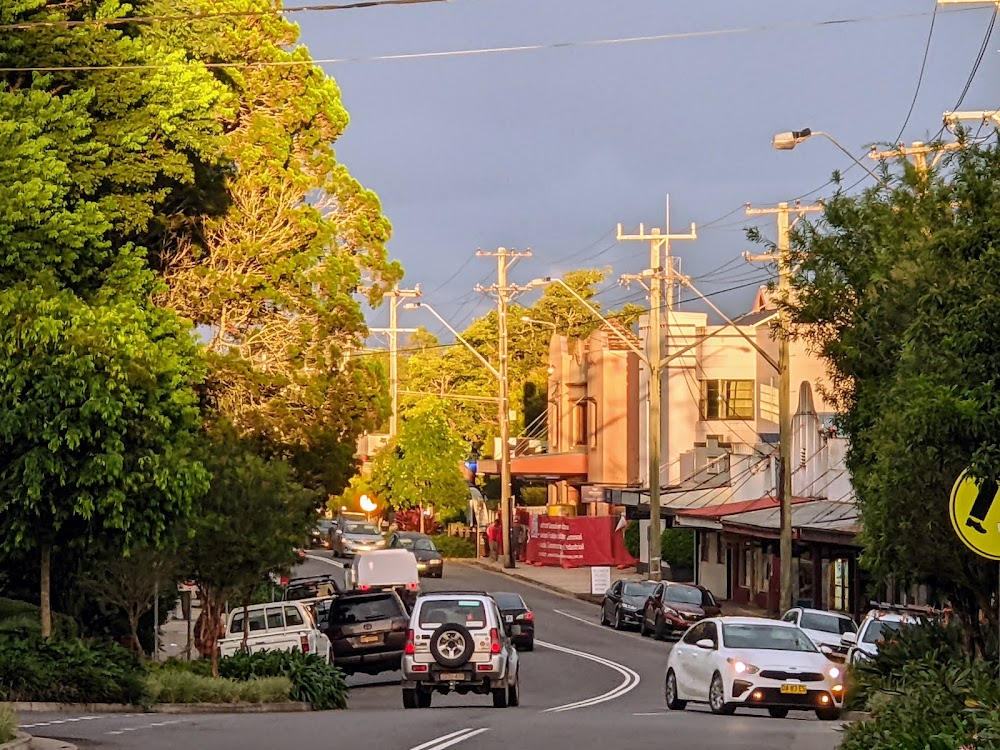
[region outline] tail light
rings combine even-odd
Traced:
[[[411,656],[415,654],[415,650],[414,633],[413,629],[407,629],[407,638],[404,651],[405,655]]]
[[[366,584],[364,584],[359,587],[359,590],[363,592],[367,592],[371,590],[371,586]]]
[[[524,614],[522,619],[529,622],[533,621],[533,612],[529,611]]]
[[[501,651],[501,644],[498,629],[494,628],[490,630],[491,646],[491,654],[499,654]]]
[[[302,653],[309,653],[310,650],[309,645],[309,639],[307,635],[302,635],[300,638],[301,649]]]
[[[407,589],[411,591],[415,591],[419,588],[419,584],[415,582],[412,582],[407,584]]]

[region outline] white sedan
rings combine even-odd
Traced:
[[[788,623],[762,618],[738,617],[721,617],[703,620],[689,629],[671,651],[666,674],[665,695],[668,708],[681,711],[689,701],[707,703],[714,714],[732,714],[737,707],[766,708],[774,718],[785,717],[789,710],[813,710],[821,720],[839,719],[844,696],[843,668],[831,662],[799,627]]]

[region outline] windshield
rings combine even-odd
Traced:
[[[418,550],[431,551],[436,551],[436,548],[432,541],[428,539],[419,539],[413,544],[414,548]]]
[[[332,520],[328,520],[324,519],[319,522],[317,526],[317,530],[327,530],[333,526],[334,524]]]
[[[656,586],[656,583],[644,582],[629,582],[624,585],[623,596],[632,597],[648,597]]]
[[[801,617],[800,626],[805,629],[827,632],[833,634],[841,635],[848,632],[856,632],[857,629],[853,621],[848,618],[830,614],[803,612]]]
[[[900,622],[883,621],[873,621],[866,630],[863,640],[864,643],[873,644],[880,640],[884,640],[900,630],[905,625]]]
[[[404,537],[397,537],[400,544],[403,548],[409,549],[413,548],[414,544],[414,540],[412,538]]]
[[[723,624],[723,633],[724,643],[727,648],[738,648],[768,650],[806,652],[817,652],[815,645],[799,628],[776,625],[738,624]]]
[[[696,588],[685,586],[670,586],[665,589],[664,598],[664,602],[682,603],[700,606],[703,601],[702,591]]]
[[[403,616],[398,603],[392,596],[381,596],[356,600],[339,600],[332,606],[328,620],[329,624],[334,626],[358,623]]]
[[[371,535],[381,535],[378,529],[373,523],[365,522],[348,522],[345,526],[344,532],[348,534]]]
[[[519,595],[511,593],[494,593],[492,596],[499,608],[508,610],[515,609],[526,609],[525,604]]]

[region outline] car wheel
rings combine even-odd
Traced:
[[[773,718],[780,719],[786,718],[789,712],[789,710],[785,708],[769,708],[768,711],[769,715]]]
[[[624,622],[621,611],[621,607],[619,606],[615,608],[614,623],[614,628],[617,630],[624,630]]]
[[[673,710],[684,710],[687,704],[686,701],[680,700],[678,696],[675,673],[671,670],[668,670],[665,683],[665,698],[668,709]]]
[[[709,696],[709,705],[712,712],[716,714],[727,715],[732,715],[735,711],[736,705],[726,702],[725,697],[724,685],[721,676],[716,672],[710,685]]]
[[[822,709],[817,709],[816,712],[817,718],[824,721],[835,721],[841,717],[841,710],[838,708],[824,708]]]
[[[508,694],[507,699],[508,707],[518,707],[520,702],[519,687],[519,677],[516,677],[514,683],[508,689]]]
[[[500,688],[496,688],[492,690],[493,708],[506,708],[508,704],[509,692],[508,688],[505,686]]]
[[[606,600],[602,602],[601,617],[601,625],[606,626],[610,625],[610,621],[607,617],[606,610]]]
[[[418,689],[416,693],[417,708],[430,708],[432,701],[433,692],[429,690],[422,690]]]
[[[402,700],[404,709],[414,709],[418,707],[417,693],[415,689],[409,688],[402,688]]]

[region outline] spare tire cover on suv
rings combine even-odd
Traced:
[[[463,666],[471,659],[475,646],[472,635],[467,628],[460,624],[454,623],[452,624],[443,624],[434,631],[430,640],[430,650],[436,662],[442,666],[449,668],[457,668]]]

